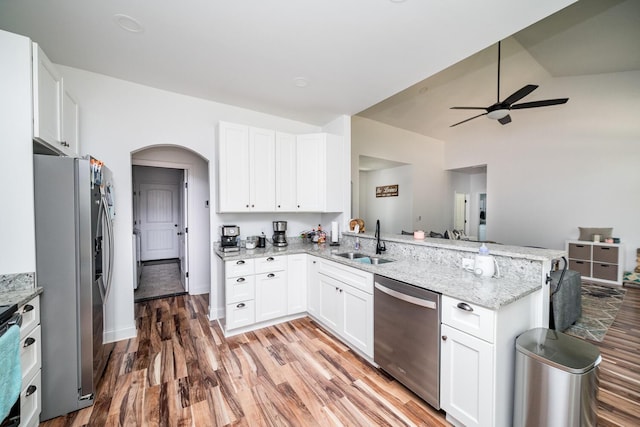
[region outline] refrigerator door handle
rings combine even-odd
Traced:
[[[105,301],[108,296],[110,292],[112,282],[113,272],[113,266],[114,250],[113,245],[114,243],[113,226],[109,212],[106,197],[102,196],[102,202],[104,213],[104,217],[106,224],[107,236],[109,249],[108,251],[107,274],[107,280],[105,284],[106,288],[105,293]]]
[[[97,236],[102,224],[103,218],[103,202],[101,197],[98,202],[97,219],[95,225],[95,235]],[[102,275],[98,280],[98,287],[102,301],[104,304],[106,296],[105,293],[105,288],[104,284],[105,278],[104,265]],[[102,243],[103,248],[105,243]]]

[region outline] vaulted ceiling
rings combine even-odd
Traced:
[[[0,28],[29,36],[41,46],[53,62],[115,77],[166,90],[256,110],[322,126],[341,114],[353,115],[381,101],[567,6],[576,0],[540,0],[523,3],[510,0],[466,0],[450,1],[428,0],[272,0],[190,0],[179,2],[168,0],[141,1],[117,0],[0,0]]]

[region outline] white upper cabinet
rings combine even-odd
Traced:
[[[68,151],[68,153],[66,154],[75,156],[79,151],[79,107],[73,96],[69,93],[67,89],[63,87],[62,102],[62,141],[63,151]]]
[[[303,135],[296,135],[224,122],[220,122],[218,137],[218,212],[341,212],[344,191],[343,168],[344,157],[341,153],[342,145],[340,136],[323,133]]]
[[[218,212],[271,212],[275,210],[275,132],[271,130],[261,129],[230,123],[220,122],[219,126],[218,151]]]
[[[276,211],[281,211],[292,212],[297,210],[297,184],[296,171],[297,167],[296,162],[296,136],[288,133],[276,132]]]
[[[78,106],[69,93],[63,89],[63,80],[56,68],[37,44],[33,43],[32,47],[33,97],[33,137],[39,141],[46,144],[61,153],[73,157],[77,156],[78,140]],[[64,112],[64,107],[67,107],[68,111]]]

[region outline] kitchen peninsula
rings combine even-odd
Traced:
[[[244,250],[230,254],[216,250],[219,262],[218,305],[221,326],[228,336],[308,315],[373,364],[374,319],[373,304],[374,275],[380,275],[441,294],[442,303],[440,354],[440,407],[446,411],[448,421],[456,425],[484,425],[507,426],[511,424],[515,350],[514,341],[518,335],[532,328],[548,326],[549,287],[545,280],[555,260],[566,255],[564,251],[491,244],[487,245],[498,266],[501,275],[496,278],[483,278],[461,268],[463,259],[473,258],[478,251],[480,243],[454,240],[434,239],[414,240],[413,236],[381,235],[386,251],[378,257],[391,262],[372,264],[339,256],[347,252],[358,252],[375,257],[376,239],[370,234],[343,233],[340,247],[310,244],[291,237],[288,247]],[[355,251],[356,238],[361,248]]]

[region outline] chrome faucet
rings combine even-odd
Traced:
[[[376,224],[375,237],[377,241],[376,244],[376,254],[382,254],[383,251],[386,251],[386,245],[380,239],[380,221],[378,220],[377,219]]]

